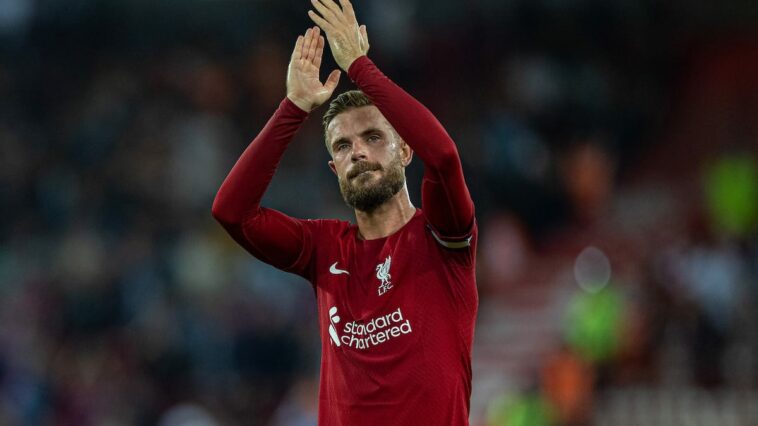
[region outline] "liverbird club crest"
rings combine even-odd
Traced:
[[[388,256],[384,262],[377,265],[376,268],[376,277],[380,280],[380,284],[378,288],[378,295],[381,296],[393,287],[390,280],[391,276],[389,272],[391,263],[391,256]]]

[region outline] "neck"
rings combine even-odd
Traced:
[[[404,185],[395,195],[370,213],[358,210],[355,210],[356,219],[360,235],[363,239],[368,240],[382,238],[392,234],[408,223],[415,213],[416,209],[410,201],[406,185]]]

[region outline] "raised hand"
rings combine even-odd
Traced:
[[[368,53],[369,45],[365,25],[358,25],[354,10],[349,0],[339,0],[339,6],[332,0],[311,0],[314,7],[319,13],[309,10],[308,15],[326,34],[333,55],[339,67],[346,71],[355,59]]]
[[[287,79],[287,97],[301,109],[308,112],[318,107],[330,98],[338,83],[341,74],[339,70],[332,71],[323,85],[318,77],[325,43],[324,37],[320,35],[318,27],[308,28],[304,36],[298,36],[288,68]]]

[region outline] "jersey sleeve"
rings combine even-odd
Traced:
[[[291,217],[281,212],[260,206],[260,202],[274,174],[287,147],[300,127],[307,117],[307,113],[285,98],[259,134],[244,151],[222,184],[213,203],[212,214],[236,242],[257,258],[277,268],[303,276],[307,278],[310,252],[311,231],[307,221]]]
[[[404,140],[420,158],[424,164],[424,175],[422,183],[422,206],[435,239],[442,245],[449,248],[461,248],[470,247],[471,236],[474,230],[474,206],[465,182],[460,158],[455,144],[442,125],[427,108],[383,74],[367,56],[362,56],[353,62],[348,71],[349,76],[371,100]]]

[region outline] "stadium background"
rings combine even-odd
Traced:
[[[752,1],[496,0],[355,0],[359,20],[368,25],[372,57],[383,71],[432,109],[457,141],[480,223],[479,280],[481,303],[474,353],[473,425],[755,425],[758,373],[758,8]],[[315,303],[308,284],[248,257],[212,220],[209,209],[216,190],[235,160],[284,96],[285,71],[294,38],[308,26],[306,1],[0,0],[0,425],[314,425],[319,349]],[[307,123],[287,153],[266,197],[266,204],[300,217],[351,217],[326,166],[319,109]],[[412,197],[418,206],[419,161],[408,171]],[[335,67],[327,49],[324,74]],[[353,87],[344,77],[338,92]]]

